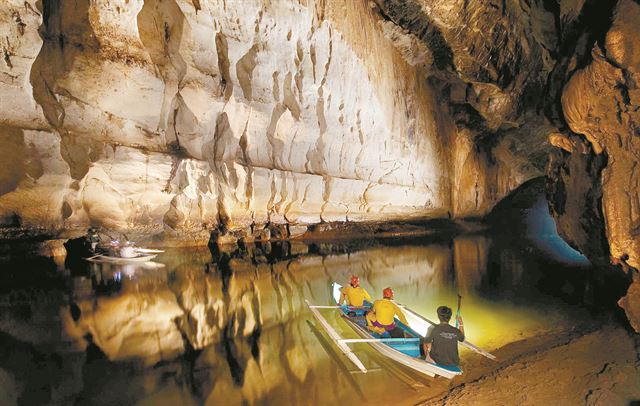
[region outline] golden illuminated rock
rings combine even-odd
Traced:
[[[604,47],[595,46],[592,52],[593,61],[586,67],[574,74],[564,90],[562,101],[564,114],[572,130],[585,136],[596,154],[606,154],[606,163],[594,181],[601,190],[601,202],[610,253],[613,258],[628,256],[626,263],[636,269],[640,268],[640,228],[639,194],[637,166],[640,149],[640,90],[637,86],[640,81],[640,52],[637,45],[640,40],[637,23],[640,19],[640,6],[636,2],[623,0],[616,7],[613,23],[606,36]],[[634,328],[639,331],[637,302],[630,298],[622,302]],[[580,183],[580,178],[575,178],[568,183]],[[584,213],[577,213],[574,218],[584,217]],[[581,205],[574,206],[579,212]]]
[[[487,154],[455,140],[457,131],[448,110],[427,78],[439,62],[430,45],[410,30],[383,19],[375,7],[357,2],[323,1],[305,3],[245,1],[236,5],[218,1],[116,1],[47,3],[46,14],[39,2],[10,0],[0,13],[0,30],[4,60],[0,65],[0,134],[10,141],[0,146],[0,155],[10,164],[0,179],[0,218],[3,224],[44,231],[80,230],[90,224],[141,235],[162,234],[166,238],[197,238],[202,243],[215,223],[224,222],[234,229],[265,223],[313,224],[322,221],[392,220],[416,217],[477,216],[486,214],[493,204],[522,182],[543,172],[511,164],[511,154],[489,166],[490,176],[485,176]],[[512,114],[512,101],[520,92],[477,82],[464,98],[498,126]],[[450,165],[463,159],[470,163],[459,167]],[[497,175],[501,187],[490,186]]]
[[[632,283],[629,288],[625,297],[621,298],[618,303],[624,310],[627,316],[630,321],[632,326],[636,331],[640,331],[640,282],[636,282]]]
[[[417,69],[406,63],[386,38],[366,6],[334,4],[312,7],[279,2],[267,6],[256,0],[235,7],[216,1],[202,1],[197,7],[187,1],[100,1],[79,6],[66,2],[50,6],[46,22],[37,3],[11,2],[2,15],[0,26],[11,43],[1,68],[0,132],[13,140],[9,147],[19,163],[3,179],[0,213],[6,225],[13,220],[24,226],[66,229],[94,224],[117,230],[142,229],[158,233],[164,230],[199,231],[224,219],[234,227],[263,222],[315,223],[321,221],[403,218],[446,214],[448,198],[443,138],[437,135],[444,117]],[[16,25],[14,14],[19,12],[22,23]]]

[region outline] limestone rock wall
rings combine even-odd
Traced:
[[[602,173],[603,213],[605,215],[612,256],[619,257],[625,253],[630,255],[629,264],[640,269],[640,241],[637,237],[640,225],[640,200],[637,169],[640,147],[640,88],[640,51],[636,46],[640,38],[636,24],[640,18],[640,6],[632,1],[621,1],[616,11],[613,24],[606,36],[604,48],[596,47],[592,51],[593,62],[576,73],[568,83],[563,94],[563,109],[568,122],[574,132],[584,135],[596,153],[606,156],[607,164]]]
[[[446,215],[450,202],[446,146],[448,141],[446,118],[419,68],[407,63],[379,29],[376,17],[366,5],[323,1],[315,3],[243,1],[237,4],[213,0],[195,2],[178,0],[134,1],[103,0],[25,2],[10,0],[0,13],[3,60],[0,64],[0,132],[6,140],[0,150],[8,169],[1,176],[0,215],[2,223],[55,230],[79,228],[91,224],[119,230],[168,231],[198,231],[223,221],[235,227],[267,222],[314,223],[323,220],[369,220]]]
[[[517,13],[503,20],[494,35],[508,42],[510,54],[486,65],[493,57],[475,52],[455,28],[434,45],[428,41],[440,38],[435,31],[422,36],[404,22],[402,14],[414,10],[388,2],[296,1],[145,0],[9,1],[0,13],[3,59],[0,63],[0,134],[9,141],[0,146],[0,155],[10,164],[0,179],[0,224],[51,233],[82,229],[89,224],[119,231],[172,238],[205,236],[219,222],[235,230],[266,223],[311,224],[323,221],[353,221],[482,216],[498,201],[521,183],[542,173],[530,151],[546,150],[545,143],[529,142],[528,130],[500,137],[498,142],[480,142],[478,130],[467,125],[478,117],[485,131],[517,126],[519,99],[526,89],[523,73],[516,77],[499,69],[523,62],[530,69],[545,68],[534,78],[537,82],[547,69],[544,47],[520,45],[517,39],[536,30]],[[442,9],[418,22],[436,21],[440,30],[460,10],[452,8],[445,17]],[[521,22],[523,27],[513,35],[504,28]],[[484,15],[470,15],[466,16],[475,22],[484,21]],[[446,41],[452,52],[440,52]]]
[[[637,45],[640,40],[637,24],[640,19],[640,6],[637,2],[621,0],[615,10],[612,24],[607,33],[603,43],[592,48],[592,62],[574,74],[564,89],[562,100],[563,111],[571,130],[583,136],[600,161],[607,163],[592,179],[601,191],[600,203],[609,250],[614,263],[620,263],[636,282],[629,290],[630,294],[638,291],[637,285],[640,281],[635,270],[640,268],[640,193],[638,168],[640,144],[640,51]],[[636,292],[636,297],[629,297],[621,302],[635,329],[640,332]],[[581,203],[574,205],[574,219],[593,218]],[[583,181],[579,174],[568,173],[565,183],[569,187]],[[570,151],[572,157],[581,152]]]

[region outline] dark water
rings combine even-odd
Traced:
[[[619,287],[591,268],[588,262],[545,227],[543,218],[535,235],[491,231],[478,234],[395,240],[367,241],[363,244],[272,244],[233,253],[210,252],[206,249],[170,249],[151,264],[128,266],[93,265],[70,269],[49,260],[16,258],[2,262],[0,297],[0,404],[65,404],[234,405],[249,404],[412,404],[422,398],[434,381],[377,356],[365,343],[353,346],[371,373],[359,374],[317,327],[303,300],[329,305],[332,281],[346,282],[353,273],[360,276],[362,285],[377,297],[385,286],[393,286],[396,299],[433,318],[436,306],[446,304],[455,308],[457,293],[463,296],[462,311],[469,340],[489,350],[548,331],[584,323],[612,312]],[[355,334],[329,309],[322,312],[345,338]],[[463,366],[469,354],[462,351]]]

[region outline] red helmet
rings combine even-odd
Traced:
[[[383,298],[387,298],[391,299],[394,297],[394,293],[392,289],[393,288],[388,287],[383,290]]]
[[[356,287],[359,285],[359,277],[354,275],[351,278],[350,282],[351,286]]]

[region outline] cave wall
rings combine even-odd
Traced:
[[[528,145],[538,145],[520,137],[482,146],[453,119],[458,114],[443,100],[440,85],[427,79],[441,66],[437,54],[408,30],[384,18],[373,3],[330,1],[246,1],[237,4],[221,1],[146,0],[10,1],[0,14],[3,59],[0,63],[0,131],[4,140],[0,152],[10,164],[0,180],[0,222],[6,226],[17,226],[33,232],[75,233],[90,225],[132,233],[206,239],[207,231],[222,221],[233,230],[268,222],[306,225],[326,221],[355,221],[486,215],[494,203],[524,181],[542,174],[541,168],[530,165]],[[482,99],[493,105],[513,91],[488,90],[478,84],[462,92],[465,103]]]
[[[563,110],[571,130],[584,136],[596,154],[606,157],[606,162],[599,179],[602,185],[602,196],[603,208],[612,256],[619,257],[625,253],[630,254],[629,263],[640,268],[640,242],[637,237],[640,225],[640,200],[637,169],[640,147],[640,90],[638,86],[640,79],[640,50],[636,48],[640,38],[636,23],[640,20],[640,6],[636,2],[624,0],[619,3],[614,15],[613,23],[607,34],[602,48],[597,44],[592,51],[592,63],[575,73],[565,87],[562,98]]]
[[[640,32],[637,25],[640,20],[640,3],[628,0],[620,0],[615,8],[611,25],[602,42],[595,44],[591,51],[591,61],[572,75],[562,94],[562,104],[564,115],[571,130],[580,136],[570,135],[557,138],[559,146],[565,150],[563,162],[582,160],[586,168],[598,168],[587,175],[578,171],[567,171],[564,180],[560,182],[562,188],[567,190],[567,199],[574,200],[570,209],[572,213],[559,213],[560,224],[578,223],[566,228],[563,233],[576,242],[576,246],[596,259],[607,259],[609,252],[613,263],[619,265],[633,281],[628,293],[620,302],[636,331],[640,331],[640,278],[637,271],[640,267],[640,193],[638,169],[640,146],[640,59]],[[606,247],[600,250],[590,249],[589,244],[600,239],[606,235]],[[603,232],[594,232],[592,225],[597,218],[601,219],[599,228]],[[597,191],[576,200],[580,193],[586,189]]]
[[[370,10],[365,5],[250,1],[235,5],[220,1],[62,1],[12,2],[2,11],[3,49],[0,120],[0,132],[10,140],[1,150],[17,163],[3,176],[0,215],[6,225],[19,220],[21,226],[66,229],[92,224],[120,230],[140,228],[197,231],[223,220],[233,227],[266,222],[312,223],[321,221],[386,219],[445,215],[450,201],[447,182],[446,123],[430,88],[417,68],[403,61],[393,45],[383,37]]]

